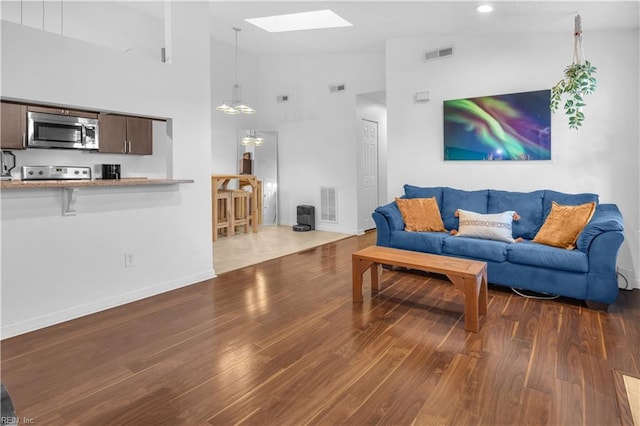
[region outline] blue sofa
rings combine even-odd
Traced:
[[[403,217],[395,201],[377,208],[372,215],[377,227],[377,245],[421,252],[485,261],[488,266],[488,283],[583,300],[591,307],[602,309],[616,300],[618,292],[616,268],[617,253],[623,241],[623,222],[621,213],[615,204],[599,204],[597,194],[569,194],[548,190],[540,190],[527,193],[492,190],[465,191],[446,187],[432,187],[428,188],[406,185],[403,198],[435,198],[445,227],[448,231],[458,228],[458,219],[455,214],[457,208],[479,213],[496,213],[515,210],[521,219],[512,223],[513,238],[521,237],[524,241],[510,243],[499,241],[450,235],[450,232],[407,232],[405,228]],[[592,201],[596,202],[596,209],[590,221],[579,235],[574,251],[531,242],[551,210],[552,201],[562,205],[578,205]]]

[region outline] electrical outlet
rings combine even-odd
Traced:
[[[124,267],[127,268],[135,267],[135,259],[133,254],[131,253],[125,253],[125,260]]]

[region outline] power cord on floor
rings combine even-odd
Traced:
[[[624,290],[628,290],[629,288],[629,282],[627,278],[622,274],[620,272],[616,272],[617,274],[617,276],[619,276],[623,278],[626,284],[625,285]]]
[[[534,292],[536,293],[535,295],[531,294],[525,294],[521,292],[521,290],[511,287],[512,291],[522,297],[527,298],[545,300],[551,300],[560,297],[559,295],[553,295],[543,296],[540,294],[544,294],[545,293],[540,293]]]

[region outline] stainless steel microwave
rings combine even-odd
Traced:
[[[69,115],[63,115],[35,112],[28,112],[27,141],[27,147],[40,148],[59,148],[89,150],[97,150],[99,147],[99,125],[97,119],[87,118]]]

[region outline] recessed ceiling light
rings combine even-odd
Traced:
[[[493,11],[493,6],[492,6],[488,4],[483,4],[476,7],[476,11],[480,13],[489,13]]]
[[[316,11],[290,14],[248,19],[246,21],[263,29],[269,32],[280,32],[304,30],[354,26],[331,10],[320,10]]]

